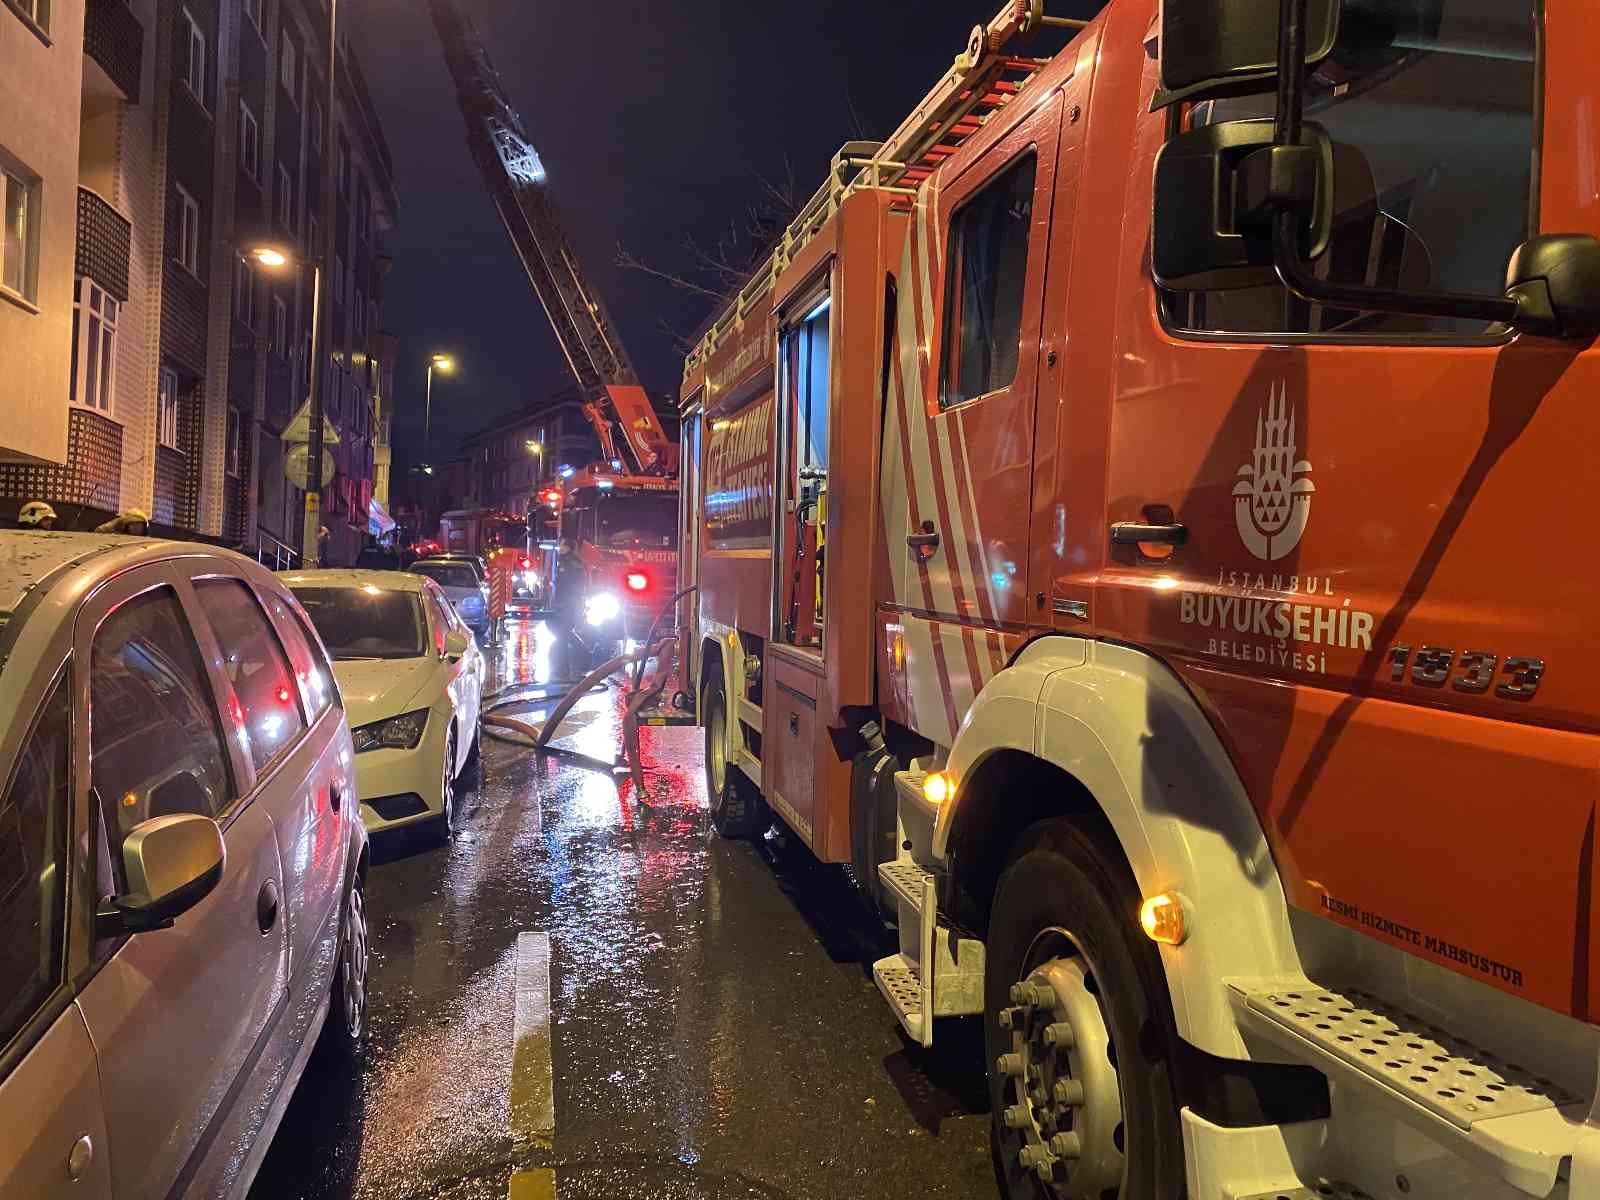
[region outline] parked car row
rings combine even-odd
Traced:
[[[305,571],[278,578],[245,557],[204,546],[121,536],[20,531],[0,533],[0,1113],[0,1195],[86,1197],[244,1195],[313,1050],[336,1059],[359,1055],[366,1026],[368,830],[429,821],[447,836],[456,818],[456,783],[476,753],[485,665],[471,634],[436,582],[418,572]]]

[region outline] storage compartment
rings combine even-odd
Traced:
[[[772,809],[810,846],[815,847],[815,767],[817,752],[816,696],[819,680],[809,662],[794,661],[773,646],[769,659],[770,677],[764,704],[763,770],[764,789]]]

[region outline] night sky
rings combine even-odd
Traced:
[[[569,237],[593,284],[602,294],[651,394],[676,394],[682,358],[663,322],[686,336],[707,316],[709,303],[615,264],[618,245],[668,270],[687,270],[684,235],[709,245],[759,196],[759,175],[782,176],[790,166],[804,195],[820,184],[831,156],[847,138],[886,136],[947,67],[973,25],[994,16],[997,0],[689,0],[460,0],[479,28],[548,173]],[[397,457],[404,463],[420,457],[424,368],[429,352],[450,351],[460,364],[456,376],[434,379],[433,457],[444,458],[462,435],[569,384],[568,374],[543,314],[480,183],[430,18],[421,0],[341,0],[341,21],[354,35],[395,161],[401,220],[386,240],[395,265],[385,284],[384,326],[399,336]],[[1053,0],[1048,11],[1073,16],[1099,4]]]

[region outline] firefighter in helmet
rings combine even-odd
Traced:
[[[58,516],[50,503],[34,500],[23,505],[18,516],[18,528],[44,531],[53,530]]]
[[[135,536],[147,536],[150,518],[144,510],[137,508],[130,508],[97,527],[96,532],[125,534]]]

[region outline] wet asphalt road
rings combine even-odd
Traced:
[[[757,845],[723,842],[709,827],[696,728],[643,730],[648,799],[636,796],[626,777],[486,739],[479,775],[466,794],[464,829],[447,848],[401,833],[376,839],[367,896],[372,948],[369,1054],[360,1072],[308,1068],[250,1194],[252,1200],[366,1197],[506,1198],[513,1173],[533,1170],[560,1198],[801,1200],[852,1197],[993,1197],[977,1030],[943,1022],[932,1052],[908,1043],[871,981],[871,961],[893,949],[843,873],[774,836]],[[550,1039],[556,1132],[548,1147],[512,1140],[509,1102],[519,934],[536,930],[550,935]],[[561,745],[608,762],[619,744],[620,705],[615,689],[586,698]],[[517,623],[496,663],[502,682],[547,680],[562,672],[544,627]]]

